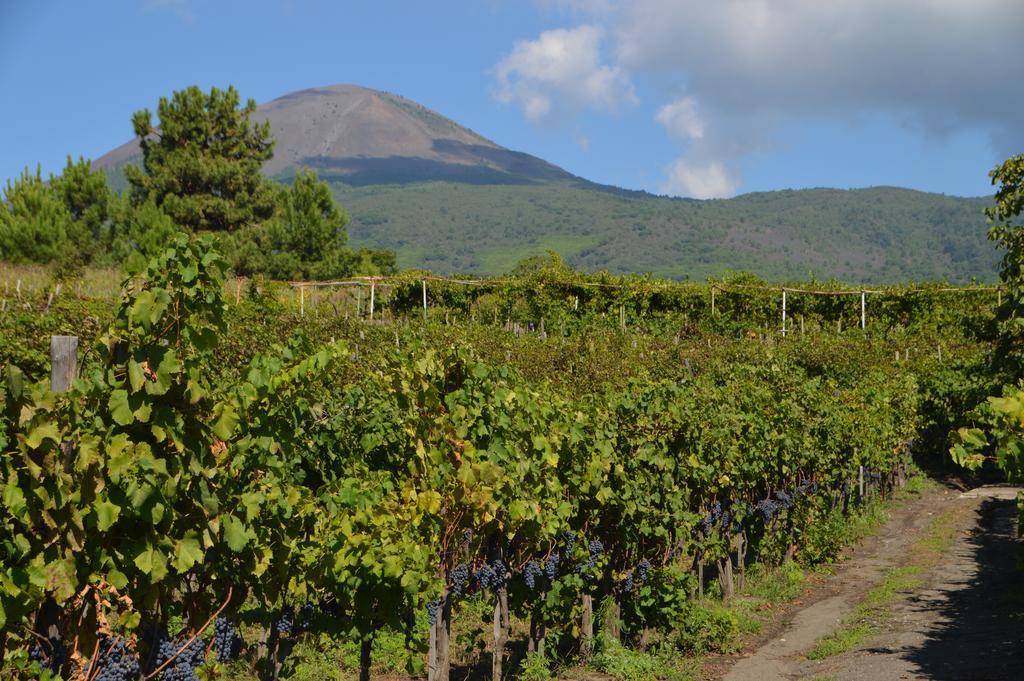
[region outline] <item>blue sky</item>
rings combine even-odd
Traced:
[[[958,195],[991,194],[987,171],[1008,155],[1024,151],[1023,49],[1017,33],[1024,24],[1024,3],[1015,0],[722,0],[712,3],[689,0],[527,0],[325,2],[317,0],[140,0],[23,2],[0,0],[0,178],[12,178],[27,166],[59,171],[67,154],[94,158],[131,138],[130,114],[185,86],[234,86],[261,103],[296,89],[350,82],[405,95],[506,146],[535,154],[587,179],[657,193],[709,197],[783,188],[894,185]]]

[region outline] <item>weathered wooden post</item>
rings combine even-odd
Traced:
[[[785,289],[782,289],[782,336],[785,337],[786,335],[787,307],[787,293]]]
[[[866,328],[866,294],[864,290],[861,290],[861,328],[864,329]]]
[[[55,392],[64,392],[69,389],[77,373],[77,358],[78,336],[51,336],[51,390]]]
[[[423,313],[424,321],[428,320],[427,319],[427,288],[425,278],[422,282],[422,295]]]
[[[371,291],[369,313],[369,318],[372,322],[374,318],[375,302],[375,281],[371,281]]]

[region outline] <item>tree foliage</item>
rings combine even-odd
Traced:
[[[251,98],[241,107],[239,93],[233,86],[224,91],[213,87],[207,95],[195,85],[160,99],[157,109],[157,122],[154,126],[152,113],[147,109],[136,112],[131,119],[143,151],[143,168],[129,166],[126,170],[132,202],[137,205],[150,200],[169,215],[177,225],[191,230],[232,232],[261,223],[274,213],[276,193],[272,184],[261,173],[262,163],[272,157],[274,142],[270,134],[269,122],[255,123],[250,120],[257,106]]]
[[[236,271],[243,274],[260,274],[279,280],[306,279],[325,279],[347,276],[353,273],[358,263],[356,255],[346,247],[347,235],[345,228],[348,218],[344,211],[336,205],[327,184],[319,180],[312,170],[304,170],[297,173],[291,186],[279,189],[276,214],[263,225],[241,234],[234,240]]]
[[[1019,220],[1024,204],[1024,154],[1009,158],[990,173],[993,185],[999,185],[995,195],[995,205],[984,211],[990,223],[989,238],[997,242],[1003,250],[1000,275],[1006,293],[1000,315],[1001,346],[999,354],[1005,368],[1019,378],[1023,375],[1020,362],[1024,341],[1024,225]]]

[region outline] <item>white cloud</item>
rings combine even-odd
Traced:
[[[496,96],[501,102],[517,104],[530,121],[539,121],[557,112],[574,112],[586,107],[605,112],[613,112],[637,102],[633,87],[625,71],[619,67],[601,63],[600,46],[603,31],[596,26],[583,25],[572,29],[558,29],[544,32],[537,39],[515,42],[512,51],[494,68],[497,85]]]
[[[669,135],[680,140],[698,140],[704,138],[705,126],[704,121],[698,112],[696,100],[692,97],[683,97],[661,107],[656,114],[656,120],[665,127]]]
[[[845,117],[871,111],[896,114],[927,133],[941,134],[966,126],[986,129],[1003,154],[1024,143],[1024,126],[1018,113],[1024,108],[1024,89],[1011,85],[1020,79],[1024,53],[1019,34],[1024,22],[1024,1],[1008,0],[720,0],[711,3],[688,0],[634,0],[621,5],[611,28],[620,65],[631,70],[659,73],[685,82],[686,90],[711,111]]]
[[[1020,0],[670,0],[547,0],[547,4],[576,14],[605,31],[615,56],[606,68],[623,70],[666,92],[684,93],[658,111],[656,119],[673,139],[689,144],[686,163],[673,165],[667,186],[729,187],[729,182],[694,183],[689,180],[697,169],[711,170],[713,160],[726,169],[777,139],[780,123],[824,120],[853,123],[865,114],[890,116],[923,135],[941,137],[956,131],[980,131],[989,137],[994,161],[1024,150],[1024,89],[1018,85],[1024,69],[1024,42],[1019,39],[1024,20],[1024,3]],[[739,177],[734,171],[698,173],[699,177]]]
[[[666,179],[661,187],[663,193],[700,199],[720,198],[734,196],[740,184],[738,176],[719,161],[697,162],[680,157],[666,168]]]

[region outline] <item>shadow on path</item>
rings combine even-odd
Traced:
[[[967,541],[959,542],[957,547],[937,569],[938,578],[931,588],[917,593],[909,601],[910,609],[929,611],[934,619],[923,644],[905,651],[903,656],[914,663],[926,678],[944,681],[987,680],[985,681],[1024,680],[1024,574],[1020,568],[1021,546],[1017,537],[1016,506],[1013,500],[989,499],[982,502],[978,510],[978,523]]]

